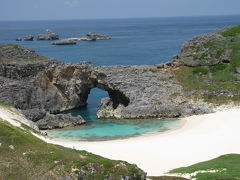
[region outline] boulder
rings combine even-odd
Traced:
[[[51,114],[47,114],[44,118],[36,122],[36,123],[40,130],[53,129],[68,127],[78,126],[86,123],[84,119],[80,116],[75,117],[70,114],[55,114],[57,115]]]

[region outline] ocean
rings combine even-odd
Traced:
[[[70,20],[48,21],[4,21],[0,22],[0,44],[17,44],[34,50],[40,54],[60,60],[73,63],[77,63],[81,61],[89,61],[96,65],[143,65],[141,64],[153,65],[162,63],[171,60],[173,56],[179,53],[182,44],[186,41],[191,39],[195,36],[201,34],[206,33],[232,25],[240,24],[240,15],[233,15],[229,16],[213,16],[191,17],[173,17],[151,18],[127,19],[109,19],[87,20]],[[179,120],[152,120],[132,121],[127,120],[119,122],[106,120],[98,120],[96,117],[96,112],[101,98],[108,96],[107,92],[97,89],[93,89],[90,94],[88,100],[88,106],[84,109],[79,109],[69,112],[75,115],[79,114],[87,119],[87,125],[72,129],[50,131],[49,135],[56,138],[65,138],[73,140],[82,140],[116,138],[133,136],[149,132],[161,131],[165,131],[175,127],[179,124]],[[112,36],[112,40],[101,40],[95,42],[83,41],[79,41],[77,45],[61,46],[52,46],[50,41],[14,41],[18,37],[23,37],[28,34],[37,35],[45,32],[47,28],[58,34],[60,39],[85,36],[89,32],[94,32],[107,35]]]

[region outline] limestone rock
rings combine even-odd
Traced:
[[[28,119],[34,122],[35,122],[39,120],[44,118],[47,114],[48,113],[44,110],[38,109],[39,108],[36,108],[32,109],[22,110],[22,112],[26,117]]]
[[[220,30],[218,31],[209,33],[197,36],[190,40],[184,43],[181,49],[181,51],[179,55],[173,57],[173,62],[171,63],[175,66],[188,66],[192,67],[197,66],[205,66],[221,64],[229,63],[230,59],[231,51],[224,46],[224,44],[219,43],[218,45],[216,42],[224,41],[227,37],[222,36],[221,33],[224,30]],[[216,46],[215,48],[214,46],[214,42]]]
[[[58,113],[68,110],[87,106],[87,98],[92,88],[99,88],[108,92],[109,97],[102,100],[97,113],[99,118],[115,118],[119,119],[144,118],[158,118],[177,117],[195,114],[207,113],[212,111],[212,107],[208,104],[200,102],[193,102],[186,95],[192,92],[185,92],[182,86],[178,81],[171,69],[181,65],[186,65],[190,66],[225,63],[229,52],[226,50],[219,59],[214,59],[211,61],[193,61],[194,54],[191,48],[201,46],[202,43],[207,42],[212,39],[220,39],[224,38],[220,34],[214,33],[197,37],[185,44],[180,55],[176,56],[173,62],[168,62],[161,65],[153,66],[95,66],[88,62],[83,62],[76,64],[72,64],[48,59],[44,61],[39,61],[43,57],[28,49],[16,46],[8,45],[0,45],[0,100],[22,110],[26,117],[37,123],[40,129],[48,129],[79,125],[85,123],[80,117],[76,118]],[[37,61],[32,62],[25,59],[37,58]],[[229,92],[215,92],[227,94]],[[209,50],[203,48],[204,52]]]
[[[187,115],[185,114],[205,113],[210,107],[205,104],[195,104],[187,99],[182,87],[176,79],[174,75],[171,71],[166,71],[165,68],[160,69],[156,66],[94,66],[90,63],[84,62],[77,64],[72,64],[52,60],[50,61],[38,61],[34,63],[27,62],[21,63],[17,62],[13,63],[2,63],[0,66],[1,71],[0,76],[0,100],[18,108],[24,110],[25,115],[34,121],[39,122],[42,118],[42,127],[62,127],[66,125],[50,125],[50,121],[43,120],[45,113],[57,114],[67,110],[83,107],[87,105],[87,99],[91,89],[96,87],[108,92],[109,98],[102,101],[97,114],[99,118],[146,118],[169,117],[177,117]],[[43,124],[49,121],[49,126]],[[201,109],[200,107],[206,107]]]
[[[36,122],[37,126],[38,124],[39,129],[43,130],[48,129],[54,129],[68,127],[70,126],[71,127],[79,125],[85,124],[85,120],[80,116],[74,117],[70,115],[72,114],[57,114],[55,115],[51,114],[47,114],[44,118]]]
[[[22,47],[17,45],[11,44],[3,45],[5,44],[1,45],[0,46],[0,62],[7,61],[18,61],[23,60],[28,61],[26,60],[40,59],[45,57],[38,55],[35,51],[25,48]],[[48,59],[50,59],[49,57]]]

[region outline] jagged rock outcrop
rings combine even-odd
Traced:
[[[107,76],[103,79],[106,84],[109,84],[120,92],[129,99],[125,103],[121,103],[117,106],[114,106],[114,102],[113,98],[107,98],[102,100],[97,114],[99,118],[139,118],[162,117],[177,117],[192,114],[197,114],[210,112],[211,108],[207,104],[201,103],[191,102],[184,94],[183,88],[176,79],[174,75],[171,71],[161,70],[154,66],[101,66],[95,68],[97,72],[101,72]]]
[[[205,89],[193,89],[187,90],[183,88],[184,84],[176,76],[176,70],[182,69],[182,66],[191,66],[186,68],[193,70],[195,66],[212,66],[220,64],[229,64],[231,60],[231,56],[233,49],[227,47],[225,40],[229,43],[234,41],[238,42],[238,37],[224,36],[221,31],[211,33],[198,36],[187,42],[183,46],[179,55],[174,57],[173,61],[154,66],[95,66],[88,62],[84,62],[77,64],[71,64],[50,59],[37,55],[34,51],[14,45],[0,45],[0,100],[19,108],[30,119],[38,124],[43,128],[59,128],[68,125],[74,125],[84,123],[81,119],[76,120],[57,114],[70,109],[79,108],[86,106],[88,95],[92,88],[99,88],[108,92],[109,97],[102,99],[97,114],[99,118],[115,118],[119,119],[128,118],[157,118],[176,117],[195,114],[207,113],[212,111],[212,107],[208,104],[198,101],[193,101],[188,97],[195,93],[211,96],[217,96],[221,93],[230,96],[236,95],[228,92],[226,88],[219,91],[209,91]],[[206,75],[199,73],[196,77],[212,76],[214,71],[220,71],[216,68],[211,70],[212,72]],[[239,75],[239,66],[235,66],[236,74],[231,74],[231,77]],[[212,83],[205,77],[203,85]],[[62,119],[55,123],[58,116]],[[210,72],[209,67],[206,70]],[[201,67],[200,70],[205,69]]]
[[[40,129],[44,130],[45,129],[54,129],[67,127],[71,126],[71,127],[75,126],[79,126],[80,125],[85,124],[85,120],[80,116],[74,117],[70,114],[57,114],[55,115],[47,113],[43,118],[37,121],[37,123],[36,123],[39,128]]]
[[[57,66],[61,66],[61,62],[55,60],[40,56],[33,51],[28,49],[13,45],[0,45],[0,62],[1,60],[0,69],[0,100],[17,108],[22,110],[22,113],[29,119],[39,124],[39,129],[54,128],[59,128],[67,126],[73,126],[85,123],[85,121],[81,118],[70,117],[70,115],[49,115],[49,112],[43,108],[45,103],[44,100],[46,96],[45,95],[41,96],[38,93],[38,89],[37,85],[41,82],[37,82],[35,78],[40,74],[45,72],[46,69],[53,68]],[[37,121],[42,120],[39,122]]]
[[[180,54],[175,56],[173,60],[172,64],[176,66],[188,66],[192,67],[199,66],[211,66],[213,65],[229,63],[231,53],[230,49],[226,47],[226,43],[224,43],[224,40],[229,39],[229,37],[225,37],[220,33],[224,31],[225,30],[220,30],[218,31],[209,33],[197,36],[191,40],[190,40],[183,44]]]
[[[13,62],[25,61],[39,59],[39,60],[46,59],[51,59],[38,55],[35,51],[25,48],[21,47],[21,46],[10,44],[4,45],[6,44],[0,44],[0,62],[4,62],[2,61],[9,62]]]
[[[165,69],[160,69],[156,66],[94,66],[90,63],[84,62],[77,64],[71,64],[49,59],[40,61],[41,57],[34,52],[20,47],[17,48],[11,47],[9,51],[4,51],[5,46],[0,46],[0,52],[4,52],[0,59],[9,60],[0,64],[0,100],[12,105],[22,110],[27,117],[38,124],[40,128],[45,129],[50,128],[57,128],[84,123],[82,119],[78,121],[62,115],[54,115],[70,109],[78,108],[86,106],[88,95],[93,87],[99,88],[108,92],[109,98],[102,100],[97,114],[99,118],[141,118],[164,117],[177,117],[186,115],[210,112],[211,108],[207,105],[202,103],[191,102],[185,95],[182,87],[176,79],[173,73]],[[37,60],[33,62],[24,60],[33,58]],[[20,57],[21,61],[11,61],[15,59]]]

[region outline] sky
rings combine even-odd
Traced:
[[[0,0],[0,21],[15,20],[49,20],[82,19],[115,18],[128,18],[151,17],[160,17],[183,16],[196,16],[219,15],[225,15],[240,14],[240,0]]]

